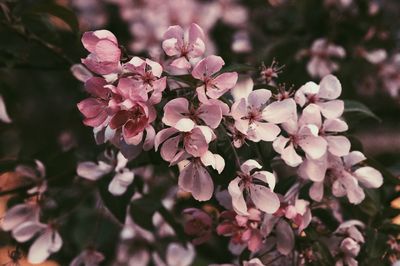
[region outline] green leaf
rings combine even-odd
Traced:
[[[57,17],[62,20],[70,27],[73,32],[79,32],[79,23],[77,18],[73,11],[69,9],[62,6],[51,3],[47,3],[45,4],[35,5],[30,9],[29,10],[30,13],[39,14],[48,14]]]
[[[147,230],[154,230],[154,226],[152,220],[154,213],[158,211],[162,206],[161,207],[162,202],[158,199],[153,198],[148,195],[145,196],[139,199],[132,201],[130,207],[130,214],[135,223]]]
[[[381,119],[368,108],[367,106],[360,102],[351,100],[344,100],[344,106],[345,106],[344,110],[344,114],[350,114],[352,117],[357,118],[372,118],[380,122],[381,122]]]

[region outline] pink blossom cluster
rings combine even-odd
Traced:
[[[259,74],[264,83],[255,84],[249,76],[239,77],[237,72],[226,70],[224,59],[215,55],[205,55],[207,41],[203,30],[195,23],[188,27],[170,26],[163,35],[162,47],[167,58],[163,65],[150,59],[126,55],[111,32],[104,30],[84,33],[81,41],[89,54],[80,65],[73,66],[72,71],[77,78],[84,82],[85,90],[91,96],[77,104],[85,125],[92,127],[98,144],[109,142],[115,146],[96,162],[80,162],[77,167],[77,175],[94,182],[107,175],[113,176],[107,188],[115,197],[125,194],[139,170],[130,168],[129,163],[145,151],[155,150],[170,167],[179,171],[177,183],[180,191],[191,194],[197,201],[207,201],[215,197],[223,209],[213,217],[205,209],[188,208],[183,211],[184,233],[190,237],[194,245],[205,243],[216,233],[230,238],[229,250],[236,255],[247,249],[254,254],[263,250],[286,256],[293,251],[296,237],[301,236],[312,221],[312,205],[328,198],[346,197],[351,204],[360,204],[365,198],[364,188],[378,188],[384,183],[381,173],[367,164],[367,159],[360,151],[351,151],[351,144],[345,133],[349,127],[343,119],[344,103],[338,99],[342,90],[340,81],[334,75],[326,75],[319,84],[308,82],[294,92],[285,90],[283,86],[271,89],[281,70],[274,62],[269,68],[263,67]],[[8,210],[3,226],[21,243],[39,235],[31,247],[36,255],[28,255],[31,261],[41,261],[61,248],[62,240],[57,231],[57,222],[41,223],[38,205],[25,203]],[[289,189],[282,194],[276,191],[281,177],[260,156],[237,154],[241,149],[265,143],[271,144],[273,159],[295,172],[298,177]],[[157,236],[174,236],[178,233],[156,212],[151,223],[158,228],[156,233],[141,229],[128,215],[121,234],[121,239],[143,239],[152,244]],[[161,265],[173,265],[184,258],[186,251],[191,254],[182,265],[190,265],[196,252],[191,244],[185,245],[171,243],[165,258],[156,253],[151,254],[146,250],[136,250],[137,260],[147,263],[151,257]],[[345,263],[351,263],[358,254],[359,247],[364,241],[352,226],[344,228],[344,224],[338,231],[345,230],[350,236],[342,240],[338,252]],[[215,187],[216,177],[221,177],[225,168],[225,155],[216,151],[217,142],[226,143],[235,161],[236,173],[224,181],[226,185]],[[38,162],[39,175],[22,166],[18,169],[31,177],[39,184],[30,192],[41,195],[47,188],[43,181],[44,167]],[[96,251],[89,249],[76,256],[76,263],[91,261],[98,263],[104,258]],[[176,189],[161,204],[168,209],[173,208]],[[246,265],[263,265],[255,257]],[[142,193],[135,193],[133,199],[141,198],[147,193],[145,188]],[[300,190],[308,188],[309,197],[300,196]],[[28,235],[24,227],[31,228]]]

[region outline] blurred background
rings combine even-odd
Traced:
[[[178,24],[186,27],[194,22],[200,25],[206,33],[208,53],[222,56],[227,64],[272,65],[282,68],[278,81],[280,86],[297,89],[306,82],[312,80],[319,82],[322,76],[333,72],[343,85],[342,99],[350,100],[345,116],[350,124],[350,133],[354,148],[362,150],[378,164],[386,167],[395,177],[400,174],[400,0],[214,0],[60,0],[56,1],[24,0],[0,0],[0,90],[10,121],[3,117],[0,126],[0,158],[3,170],[7,168],[9,161],[39,159],[50,166],[47,170],[48,175],[74,175],[77,161],[95,157],[103,150],[94,143],[91,129],[84,126],[76,105],[85,95],[82,84],[71,75],[70,67],[87,55],[80,42],[82,32],[99,29],[107,29],[114,33],[129,54],[149,56],[163,63],[164,57],[160,45],[163,34],[168,26]],[[57,259],[68,261],[80,245],[81,237],[73,235],[72,239]],[[0,177],[0,192],[19,183],[18,178],[10,174]],[[73,193],[83,193],[82,189],[71,186],[68,191],[61,195],[59,201],[68,201]],[[99,241],[109,242],[116,236],[118,229],[110,225],[108,233],[103,235]],[[10,197],[2,196],[0,207],[0,217]],[[12,245],[6,235],[0,234],[0,245]],[[0,249],[0,258],[6,254],[7,246]],[[93,214],[88,211],[85,219],[90,223]],[[351,103],[352,99],[362,103]]]

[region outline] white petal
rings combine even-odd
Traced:
[[[315,160],[308,158],[302,163],[298,170],[300,176],[307,179],[311,180],[315,182],[320,182],[324,180],[326,172],[328,165],[327,160],[327,156],[324,156],[319,159]]]
[[[168,245],[166,256],[166,259],[168,266],[187,266],[191,265],[195,257],[195,252],[193,246],[190,244],[187,245],[187,249],[182,246],[182,245],[176,243],[172,243]]]
[[[110,193],[116,196],[122,195],[126,191],[128,187],[133,181],[134,177],[134,173],[130,171],[125,171],[121,173],[117,173],[110,183],[108,189]]]
[[[254,169],[261,169],[262,167],[257,161],[250,159],[246,161],[241,165],[241,171],[244,173],[248,174]]]
[[[271,91],[264,89],[260,89],[253,91],[249,94],[248,99],[248,105],[254,108],[259,108],[263,105],[268,101],[272,94]]]
[[[52,253],[56,252],[61,248],[62,244],[62,240],[59,234],[56,232],[52,230],[46,230],[46,232],[36,239],[34,243],[32,245],[29,250],[28,257],[28,261],[31,263],[36,264],[44,262],[51,254]]]
[[[252,90],[254,85],[254,84],[253,80],[249,77],[245,79],[239,81],[233,89],[231,89],[230,93],[231,93],[235,102],[243,98],[245,98],[246,99]]]
[[[302,125],[313,124],[319,128],[321,127],[322,123],[322,118],[320,113],[320,109],[317,105],[313,104],[309,104],[308,106],[304,108],[301,116],[299,120],[299,124]]]
[[[324,117],[331,119],[340,117],[343,113],[344,109],[344,102],[341,100],[334,100],[330,101],[321,103],[321,102],[316,104],[319,106]]]
[[[7,112],[4,100],[1,94],[0,96],[0,121],[4,122],[5,123],[10,123],[12,122]]]
[[[321,137],[308,136],[298,141],[299,146],[303,149],[306,154],[310,156],[310,158],[314,159],[318,159],[320,158],[326,153],[327,149],[327,144],[326,140]]]
[[[253,178],[256,178],[268,184],[269,188],[273,191],[275,187],[276,183],[276,177],[273,173],[266,171],[258,171],[253,174]]]
[[[310,188],[309,193],[310,197],[314,200],[318,202],[319,202],[322,200],[324,192],[324,183],[322,182],[314,182]]]
[[[291,143],[283,150],[281,154],[281,158],[285,161],[286,164],[292,167],[296,167],[296,166],[300,165],[303,160],[301,156],[298,155],[294,148],[293,144]]]
[[[330,100],[338,98],[340,96],[342,89],[340,82],[335,76],[331,75],[326,75],[321,81],[319,85],[320,87],[318,94],[319,97]]]
[[[354,173],[357,178],[365,187],[370,188],[376,188],[380,187],[383,183],[383,177],[381,173],[377,170],[371,167],[367,166],[366,167],[362,167],[356,170]]]
[[[348,126],[346,122],[340,119],[336,119],[326,119],[324,122],[323,126],[323,130],[326,132],[344,132],[348,130]]]
[[[343,159],[345,166],[349,168],[350,167],[355,165],[367,159],[364,155],[364,154],[359,151],[352,151],[347,155],[343,157]]]
[[[34,221],[29,221],[24,223],[23,223],[14,229],[13,229],[12,233],[13,237],[14,238],[19,242],[25,242],[32,238],[32,237],[40,231],[45,229],[48,226]]]
[[[258,185],[251,185],[250,188],[250,196],[253,202],[257,208],[265,212],[270,214],[275,213],[278,209],[280,205],[280,201],[277,195],[274,193],[268,188],[264,186]]]
[[[112,166],[101,161],[97,164],[93,162],[83,162],[78,164],[77,170],[77,174],[82,177],[93,181],[97,180],[103,176],[107,174],[112,171]]]
[[[232,204],[234,211],[240,215],[248,215],[247,209],[247,205],[244,198],[243,193],[243,189],[240,188],[239,183],[242,180],[238,176],[229,183],[228,190],[228,191],[232,199]]]
[[[328,144],[328,148],[329,152],[336,156],[340,156],[339,157],[343,156],[348,155],[350,151],[351,145],[350,141],[345,137],[343,136],[326,136],[325,138]]]
[[[15,228],[22,223],[30,219],[34,219],[35,217],[35,209],[33,205],[27,204],[18,204],[7,210],[7,211],[4,216],[1,224],[2,230],[7,231],[9,231]]]
[[[273,102],[263,109],[262,116],[263,119],[269,122],[277,124],[282,123],[294,118],[295,117],[296,109],[296,104],[294,100],[292,99],[286,99],[282,101]]]

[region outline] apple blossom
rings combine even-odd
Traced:
[[[248,211],[246,200],[243,194],[244,192],[248,193],[249,197],[254,204],[256,208],[267,213],[274,213],[279,207],[279,198],[273,191],[276,181],[276,177],[271,173],[267,171],[252,171],[255,169],[261,169],[262,167],[256,160],[248,160],[241,165],[241,172],[238,173],[238,176],[229,183],[228,190],[232,198],[233,209],[240,215],[248,215]]]

